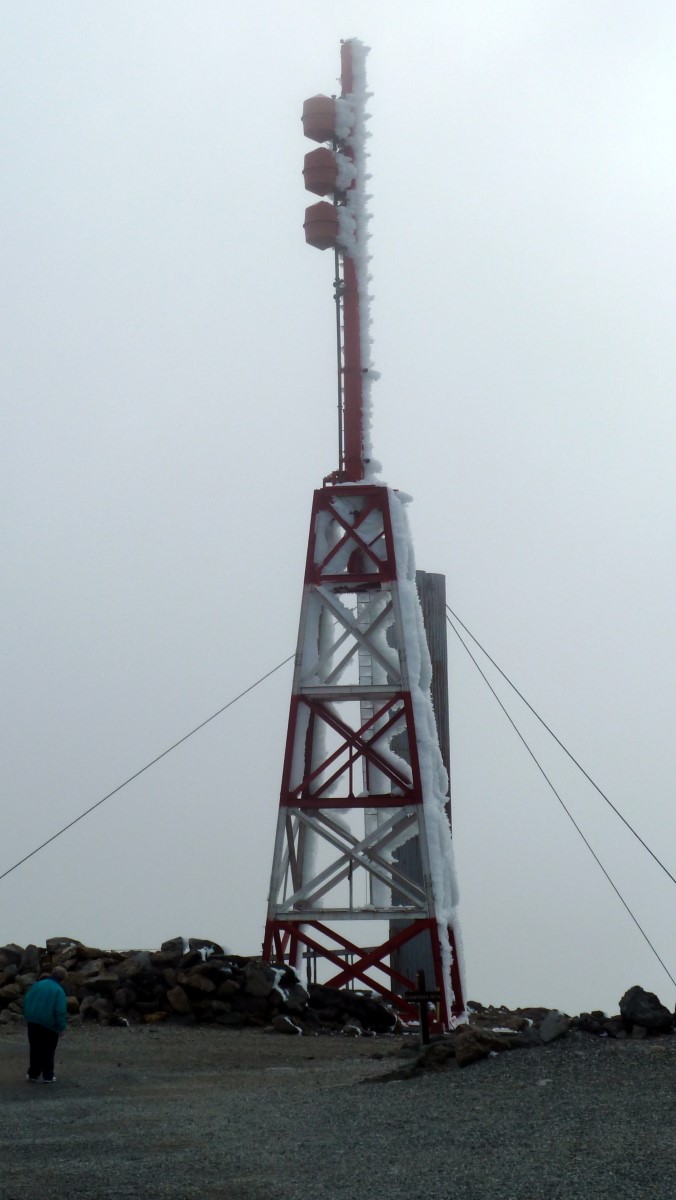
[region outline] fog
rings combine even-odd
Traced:
[[[446,574],[449,603],[674,875],[674,801],[674,411],[676,263],[675,8],[664,1],[486,0],[420,4],[292,1],[241,9],[215,2],[5,3],[2,12],[2,320],[3,792],[0,874],[294,652],[312,490],[337,466],[332,258],[304,245],[301,106],[307,95],[337,90],[340,38],[358,36],[370,46],[372,217],[375,450],[388,483],[414,495],[411,516],[419,568]],[[258,953],[262,939],[291,677],[284,667],[0,883],[0,940],[24,943],[63,934],[106,947],[152,946],[175,934],[216,937],[238,953]],[[616,1009],[620,994],[638,982],[673,1007],[676,990],[449,629],[453,818],[469,996],[485,1002]],[[672,883],[501,682],[500,696],[671,974],[676,975]]]

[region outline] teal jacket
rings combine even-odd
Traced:
[[[67,1015],[66,995],[62,987],[55,979],[45,979],[37,982],[31,987],[24,998],[23,1009],[23,1017],[26,1022],[40,1025],[56,1032],[63,1032],[67,1027]]]

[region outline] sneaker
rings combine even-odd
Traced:
[[[56,1082],[56,1076],[51,1077],[53,1078],[48,1079],[44,1079],[40,1082],[47,1084],[57,1083]]]
[[[31,1077],[28,1073],[26,1076],[26,1081],[30,1083],[37,1083],[39,1079]]]

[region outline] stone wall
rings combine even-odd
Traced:
[[[44,947],[8,945],[0,947],[0,1025],[22,1020],[23,997],[32,984],[58,966],[64,967],[69,1018],[107,1025],[172,1021],[183,1024],[207,1022],[229,1027],[256,1026],[293,1034],[314,1032],[379,1033],[392,1032],[398,1023],[394,1014],[383,1004],[369,996],[312,985],[308,992],[290,968],[228,953],[216,943],[208,940],[175,938],[163,943],[159,951],[140,950],[117,952],[86,946],[72,938],[57,937],[48,939]]]

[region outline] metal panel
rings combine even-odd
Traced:
[[[432,679],[431,690],[439,743],[445,767],[450,781],[450,743],[445,575],[416,571],[416,581],[432,665]],[[424,970],[427,980],[433,979],[435,974],[431,939],[427,937],[403,944],[394,952],[392,966],[402,975],[414,978],[419,970]],[[395,851],[395,863],[409,879],[422,883],[423,876],[419,840],[416,836]],[[393,921],[390,927],[393,936],[409,922]],[[399,754],[406,757],[406,746],[400,744],[395,747]],[[393,893],[393,903],[405,903],[405,898]],[[450,823],[451,815],[450,788],[447,809]]]

